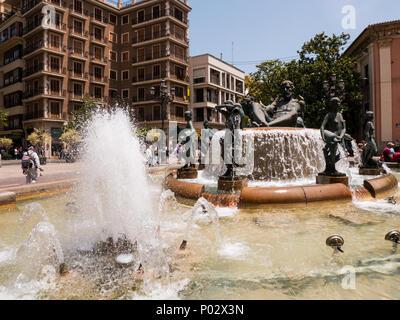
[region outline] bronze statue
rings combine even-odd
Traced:
[[[373,122],[374,114],[371,110],[366,113],[366,117],[365,136],[366,142],[367,142],[363,150],[362,157],[362,164],[361,168],[379,168],[380,166],[378,162],[373,159],[373,156],[376,155],[377,151],[378,151],[377,146],[375,140],[375,130]]]
[[[338,144],[341,143],[344,147],[344,138],[346,131],[346,126],[342,114],[338,111],[340,106],[341,100],[336,97],[330,99],[328,107],[329,107],[329,111],[324,120],[320,129],[322,138],[326,144],[323,150],[326,163],[326,168],[324,172],[319,175],[334,176],[341,177],[346,175],[345,174],[338,172],[335,167],[336,162],[340,161],[340,156],[338,153]]]
[[[192,121],[192,112],[190,111],[186,111],[184,115],[185,115],[185,119],[187,123],[186,127],[184,131],[184,138],[180,140],[180,144],[181,143],[185,145],[186,152],[185,165],[182,169],[187,169],[196,167],[195,166],[196,152],[195,139],[197,139],[197,134],[194,128]]]
[[[294,84],[290,81],[287,80],[282,82],[281,89],[282,98],[278,96],[271,105],[266,106],[261,103],[256,103],[250,98],[245,98],[242,103],[244,109],[251,122],[251,127],[300,127],[304,128],[303,114],[305,106],[304,98],[299,95],[299,99],[294,99]]]
[[[234,103],[229,100],[222,105],[216,106],[216,110],[224,115],[226,119],[225,125],[227,130],[226,131],[223,150],[232,150],[232,153],[226,158],[223,157],[225,161],[232,159],[231,163],[226,164],[227,170],[223,177],[227,177],[234,178],[235,174],[234,168],[239,166],[234,162],[234,156],[235,152],[233,147],[234,145],[235,130],[243,129],[244,125],[244,112],[240,103]],[[230,140],[231,142],[231,144],[226,143]],[[230,139],[228,135],[230,135]]]

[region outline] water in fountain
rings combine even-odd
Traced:
[[[187,226],[184,237],[184,240],[188,240],[189,234],[192,230],[194,224],[201,224],[205,225],[212,224],[215,228],[215,235],[216,243],[218,244],[220,243],[219,224],[219,218],[218,213],[215,207],[209,202],[204,198],[200,198],[196,203],[192,209],[188,212],[185,217],[187,220]]]
[[[16,245],[23,231],[24,227],[28,225],[29,222],[42,221],[49,221],[49,219],[44,209],[40,204],[36,203],[31,203],[26,206],[26,207],[22,214],[21,214],[18,222],[18,226],[17,230],[14,235],[14,245]]]
[[[41,221],[31,231],[27,240],[20,245],[17,251],[17,265],[20,269],[19,272],[18,279],[26,281],[29,280],[37,279],[44,266],[51,266],[58,269],[63,262],[64,264],[64,255],[54,227],[49,221]]]
[[[74,215],[72,223],[74,236],[72,245],[76,248],[85,249],[91,249],[94,244],[112,237],[116,241],[122,234],[132,243],[136,243],[140,262],[144,268],[157,270],[163,274],[168,273],[168,266],[164,258],[162,242],[158,233],[157,209],[153,207],[146,175],[144,157],[140,150],[140,144],[128,115],[121,110],[116,110],[112,114],[99,112],[88,125],[83,147],[81,177],[76,192],[76,205],[79,209],[79,213]]]

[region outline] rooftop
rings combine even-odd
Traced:
[[[195,56],[191,56],[190,58],[195,58],[207,56],[211,57],[235,69],[240,72],[244,73],[245,75],[245,71],[244,71],[229,63],[212,55],[213,54],[205,53],[207,54],[203,54]]]

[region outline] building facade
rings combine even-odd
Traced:
[[[357,71],[360,73],[364,83],[364,111],[373,111],[375,116],[376,139],[381,149],[389,141],[400,142],[400,20],[396,21],[388,22],[368,26],[343,54],[345,55],[357,57]]]
[[[206,119],[212,128],[221,129],[225,127],[225,120],[223,116],[215,110],[216,106],[223,103],[228,100],[235,102],[239,102],[244,96],[245,72],[209,54],[205,54],[197,56],[190,57],[189,61],[190,67],[190,93],[190,106],[193,114],[194,128],[199,129],[203,128],[203,123]]]
[[[191,10],[187,0],[150,0],[134,1],[123,7],[120,2],[115,5],[104,1],[93,0],[5,0],[14,1],[13,5],[19,9],[17,14],[0,24],[1,40],[0,55],[5,57],[1,60],[0,74],[2,87],[0,91],[0,106],[4,106],[9,116],[9,126],[0,130],[0,136],[20,133],[22,143],[34,128],[45,130],[51,135],[52,140],[46,147],[47,156],[62,147],[59,138],[64,124],[71,119],[71,112],[82,107],[82,98],[87,96],[96,98],[100,104],[106,105],[114,99],[122,99],[128,102],[140,126],[151,128],[161,128],[161,106],[154,97],[150,95],[150,88],[155,87],[156,95],[164,78],[169,90],[175,88],[175,99],[168,104],[165,116],[167,128],[169,120],[176,120],[184,125],[183,113],[188,109],[189,102],[187,95],[189,85],[188,80],[188,15]],[[10,63],[8,56],[16,57]],[[8,39],[4,38],[6,32],[2,30],[7,30]]]

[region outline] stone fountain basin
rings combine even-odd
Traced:
[[[353,190],[341,183],[335,184],[300,186],[276,187],[249,187],[243,188],[240,195],[220,194],[210,194],[205,192],[205,185],[178,180],[171,174],[164,179],[164,187],[174,192],[178,199],[186,203],[197,200],[203,197],[216,206],[223,207],[237,207],[243,209],[284,208],[301,208],[321,205],[325,205],[352,202],[354,196],[358,200],[363,200],[370,201],[374,199],[383,199],[395,194],[398,190],[398,182],[395,176],[388,174],[372,179],[364,180],[364,188],[358,188]]]

